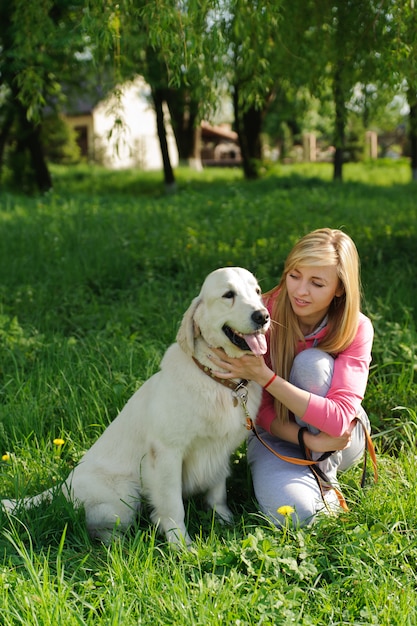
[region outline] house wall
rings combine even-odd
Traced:
[[[105,166],[116,169],[137,167],[144,170],[162,169],[163,165],[156,125],[156,114],[150,102],[150,88],[140,76],[133,81],[125,84],[119,88],[118,92],[96,106],[92,113],[93,121],[95,153],[100,155],[100,159]],[[172,166],[178,165],[178,153],[173,133],[169,121],[169,113],[165,111],[168,147]]]
[[[94,123],[92,114],[87,114],[85,115],[66,116],[65,119],[68,124],[77,132],[79,145],[80,145],[82,156],[91,159],[95,159],[94,148]]]

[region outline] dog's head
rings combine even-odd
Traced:
[[[248,270],[238,267],[229,267],[216,270],[208,275],[204,282],[199,295],[192,302],[184,316],[177,337],[177,341],[184,351],[190,354],[194,354],[194,344],[197,337],[201,336],[208,345],[221,348],[231,357],[237,357],[249,351],[257,355],[267,352],[265,334],[270,324],[270,316],[262,301],[260,288],[255,278]]]

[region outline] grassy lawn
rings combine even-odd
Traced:
[[[0,192],[0,453],[9,457],[0,462],[0,496],[32,494],[62,479],[145,379],[157,370],[164,350],[174,339],[182,315],[208,272],[222,265],[242,265],[255,273],[265,291],[278,282],[286,254],[301,235],[320,226],[343,228],[355,240],[361,257],[365,312],[372,318],[376,333],[370,379],[364,405],[372,422],[379,459],[380,480],[363,491],[358,487],[359,466],[341,478],[350,511],[337,519],[322,519],[311,529],[278,531],[257,513],[243,448],[235,454],[228,498],[236,520],[234,527],[221,527],[203,508],[198,498],[188,503],[188,526],[196,541],[190,552],[171,551],[150,525],[146,509],[130,534],[108,548],[90,542],[81,515],[61,500],[11,519],[1,515],[0,550],[0,622],[6,625],[135,625],[144,624],[237,625],[414,625],[417,621],[417,508],[416,467],[417,409],[416,372],[417,274],[415,268],[417,233],[417,201],[407,162],[346,165],[344,184],[332,183],[330,164],[273,167],[261,181],[247,183],[239,170],[178,171],[178,193],[165,196],[160,173],[114,172],[88,168],[54,169],[55,192],[31,198]],[[66,441],[62,447],[53,444],[55,437]]]

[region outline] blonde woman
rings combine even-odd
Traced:
[[[298,242],[288,256],[280,283],[263,297],[273,319],[269,340],[269,349],[266,357],[248,355],[238,359],[230,359],[217,349],[212,362],[222,370],[214,373],[225,378],[239,378],[255,380],[264,388],[262,404],[256,420],[258,431],[264,441],[279,454],[290,457],[303,458],[302,444],[314,452],[313,458],[317,459],[324,453],[333,453],[318,464],[331,484],[337,487],[337,472],[348,468],[363,454],[365,442],[363,429],[357,426],[357,416],[369,430],[369,420],[361,405],[366,390],[373,338],[372,322],[359,310],[361,293],[358,254],[352,239],[342,231],[324,228],[313,231]],[[278,525],[284,520],[278,509],[289,506],[294,509],[294,523],[310,524],[318,512],[339,506],[334,489],[321,492],[317,481],[308,467],[293,464],[278,458],[250,432],[248,443],[248,459],[251,469],[256,498],[262,511]]]

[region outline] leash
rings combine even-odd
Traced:
[[[324,503],[329,510],[325,497],[325,491],[329,489],[333,489],[337,496],[340,505],[343,510],[347,511],[349,510],[345,499],[341,491],[333,485],[329,481],[325,474],[318,465],[319,462],[324,460],[330,456],[333,452],[327,452],[322,455],[315,462],[311,457],[311,452],[304,443],[304,434],[308,429],[304,427],[299,429],[298,436],[299,444],[305,458],[301,459],[280,454],[265,442],[259,434],[254,423],[247,410],[245,399],[241,399],[242,407],[245,413],[247,424],[247,429],[253,432],[256,437],[261,443],[265,447],[273,454],[282,460],[295,464],[309,467],[315,478],[317,483]],[[368,452],[373,464],[374,482],[378,480],[377,462],[375,450],[370,434],[359,417],[355,420],[362,426],[365,438],[364,463],[360,485],[364,489],[367,472],[367,454]]]
[[[308,450],[304,445],[302,428],[299,432],[299,441],[301,440],[303,445],[300,446],[304,454],[305,458],[298,458],[280,454],[265,442],[259,434],[253,421],[248,412],[246,402],[246,397],[240,396],[240,401],[246,417],[246,429],[252,431],[261,444],[277,457],[286,462],[301,466],[305,466],[309,468],[317,482],[323,502],[330,512],[329,506],[325,498],[325,491],[329,489],[334,489],[340,505],[343,510],[348,511],[348,507],[345,498],[339,489],[331,485],[324,473],[316,463],[330,456],[331,452],[323,454],[317,461],[312,460]]]
[[[298,439],[304,458],[298,458],[280,454],[265,442],[259,434],[247,408],[247,404],[248,390],[247,386],[249,381],[245,379],[236,382],[229,379],[223,379],[216,376],[209,367],[202,364],[194,357],[192,357],[197,366],[207,375],[215,381],[232,390],[233,403],[235,407],[240,401],[245,417],[247,430],[252,431],[261,444],[277,457],[286,462],[302,466],[308,467],[313,474],[319,487],[320,493],[326,508],[330,511],[329,506],[325,498],[325,492],[332,488],[335,492],[342,510],[348,511],[349,510],[345,499],[341,491],[332,485],[318,464],[330,456],[333,452],[327,452],[322,455],[316,460],[311,459],[311,451],[305,446],[304,439],[304,434],[308,429],[305,427],[300,428],[298,434]],[[370,434],[359,417],[355,417],[356,421],[361,425],[365,436],[364,463],[360,484],[362,488],[365,486],[367,471],[367,453],[370,456],[373,464],[374,482],[378,481],[377,462],[375,450]]]
[[[308,430],[307,427],[301,427],[298,432],[298,441],[302,452],[305,458],[309,460],[311,464],[309,467],[315,478],[319,488],[322,499],[328,510],[329,510],[328,504],[325,498],[325,490],[332,489],[335,491],[339,504],[343,510],[347,511],[349,510],[345,499],[342,493],[338,488],[331,484],[323,470],[319,467],[318,463],[330,457],[333,452],[329,451],[324,453],[314,462],[312,458],[310,449],[305,445],[304,438],[304,433]]]
[[[374,482],[376,483],[378,479],[377,459],[374,445],[369,432],[363,423],[360,417],[355,417],[356,421],[360,424],[363,430],[365,439],[364,464],[360,484],[363,489],[365,485],[367,469],[367,452],[371,459],[373,466]]]

